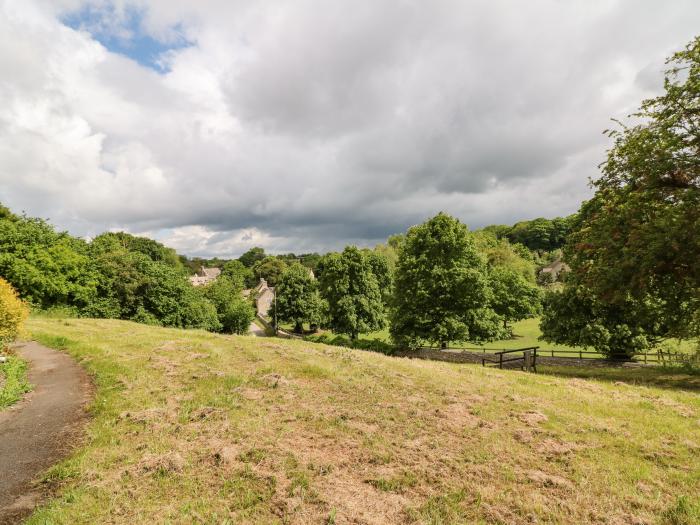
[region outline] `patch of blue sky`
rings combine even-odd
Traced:
[[[79,10],[71,12],[62,17],[62,23],[74,29],[86,31],[109,51],[123,55],[146,67],[150,68],[160,73],[164,73],[169,70],[168,61],[164,59],[168,52],[188,47],[194,44],[185,38],[181,26],[173,26],[167,33],[167,38],[157,38],[145,32],[142,24],[144,12],[140,10],[131,8],[117,13],[114,8],[99,8],[88,6]]]

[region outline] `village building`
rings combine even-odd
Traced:
[[[265,279],[261,278],[258,284],[254,288],[243,291],[243,295],[247,297],[254,297],[256,308],[258,314],[263,317],[267,317],[272,307],[275,295],[274,287],[269,287]]]
[[[221,273],[221,268],[205,268],[203,267],[193,276],[190,277],[190,281],[193,286],[202,286],[210,283],[214,281],[218,278]]]

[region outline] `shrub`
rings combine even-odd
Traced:
[[[250,325],[254,318],[254,309],[250,303],[243,298],[233,297],[228,303],[224,305],[222,310],[218,312],[219,319],[225,332],[240,334],[245,334],[249,331]]]
[[[1,277],[0,279],[0,348],[4,348],[6,344],[14,340],[20,332],[23,324],[28,315],[28,308],[24,302],[20,300],[17,293],[11,285]]]
[[[284,271],[275,290],[276,298],[273,311],[278,321],[294,323],[294,331],[300,334],[303,330],[303,324],[318,325],[323,323],[326,317],[327,305],[321,298],[317,290],[317,283],[313,278],[308,269],[298,263],[294,263]]]
[[[241,295],[241,282],[223,275],[203,289],[204,296],[214,306],[214,313],[218,321],[218,327],[212,327],[207,329],[218,331],[241,334],[247,333],[255,315],[254,307]]]

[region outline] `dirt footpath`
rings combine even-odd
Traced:
[[[17,523],[32,510],[41,498],[42,490],[33,483],[43,471],[66,456],[72,447],[81,439],[83,426],[87,419],[86,406],[91,397],[92,387],[88,375],[75,361],[65,354],[48,348],[33,342],[16,347],[18,354],[29,362],[29,380],[33,387],[32,392],[16,405],[0,412],[0,524]]]

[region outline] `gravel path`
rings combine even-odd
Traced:
[[[74,445],[80,441],[83,427],[87,419],[86,406],[91,397],[92,387],[88,375],[76,362],[67,355],[34,342],[16,346],[18,354],[30,363],[28,377],[34,389],[18,404],[0,413],[0,524],[17,523],[32,510],[41,498],[42,492],[34,482],[43,471],[66,456]]]

